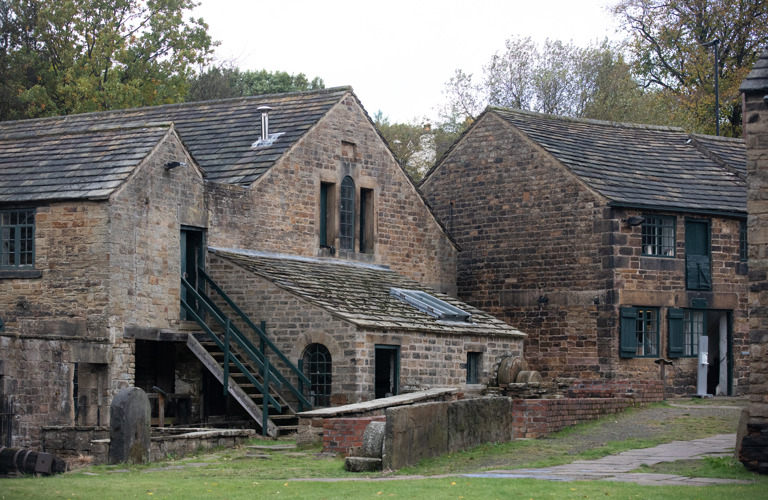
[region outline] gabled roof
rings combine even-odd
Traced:
[[[456,299],[422,286],[416,282],[384,267],[343,261],[306,258],[240,250],[208,248],[218,256],[224,258],[323,309],[334,316],[363,328],[379,330],[420,331],[441,333],[497,335],[518,336],[522,338],[524,334],[495,318]],[[425,292],[471,314],[471,322],[449,321],[440,320],[392,296],[390,292],[392,288],[416,290]]]
[[[697,146],[700,151],[722,166],[730,170],[742,179],[746,179],[746,149],[744,140],[740,139],[714,136],[695,134],[691,134],[693,144]]]
[[[494,113],[529,137],[590,187],[616,205],[663,210],[696,211],[712,213],[746,213],[746,183],[733,170],[745,170],[745,152],[740,152],[738,157],[730,155],[729,148],[744,150],[743,141],[726,144],[696,136],[696,140],[705,145],[713,155],[723,154],[725,163],[738,165],[732,169],[725,167],[700,151],[693,142],[695,138],[678,128],[636,125],[569,118],[517,110],[490,108],[487,112]]]
[[[745,79],[740,86],[740,90],[745,93],[753,93],[768,92],[768,50],[765,50],[760,56]]]
[[[173,123],[178,134],[193,158],[201,167],[210,181],[248,185],[254,182],[278,160],[283,154],[352,89],[348,87],[340,87],[311,92],[291,93],[149,107],[0,123],[0,140],[19,140],[33,136],[70,133],[84,133],[107,127],[121,128],[155,122]],[[281,133],[280,137],[269,146],[251,148],[261,135],[261,106],[270,106],[269,133]]]
[[[172,128],[169,124],[136,128],[115,128],[92,131],[86,134],[69,132],[41,130],[24,136],[11,138],[0,136],[0,202],[19,202],[43,200],[49,201],[67,199],[106,199],[135,169]]]

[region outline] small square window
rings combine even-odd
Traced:
[[[467,364],[466,362],[467,371],[466,384],[476,384],[480,383],[480,377],[482,362],[482,352],[468,352],[467,355]]]
[[[642,225],[642,254],[646,256],[652,256],[675,257],[675,217],[651,216],[644,216],[645,220]]]
[[[25,209],[23,210],[0,210],[0,269],[30,269],[34,267],[35,219],[35,209]]]

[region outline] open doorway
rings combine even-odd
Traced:
[[[707,394],[718,395],[733,395],[732,380],[732,347],[731,314],[726,311],[715,311],[709,310],[707,314],[708,355]]]
[[[399,346],[385,345],[375,345],[375,399],[397,395],[399,392]]]

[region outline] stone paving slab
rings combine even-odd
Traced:
[[[721,434],[706,438],[689,441],[676,441],[650,448],[630,450],[595,460],[579,460],[568,464],[538,469],[495,470],[482,473],[463,475],[464,477],[521,478],[529,478],[558,481],[597,480],[632,482],[644,485],[681,485],[704,486],[712,484],[749,484],[751,481],[710,478],[691,478],[669,474],[629,473],[643,465],[653,465],[658,463],[701,458],[709,456],[732,456],[736,440],[736,434]]]

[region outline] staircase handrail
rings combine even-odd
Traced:
[[[257,349],[235,324],[231,322],[231,328],[234,334],[234,339],[239,347],[244,350],[246,355],[255,363],[262,374],[264,373],[265,361],[266,355]],[[222,327],[226,327],[226,320],[227,316],[221,310],[207,295],[198,291],[194,291],[195,298],[204,303],[207,309],[211,315]],[[290,384],[281,373],[272,365],[270,369],[270,382],[279,389],[282,389],[283,384]],[[188,282],[185,286],[192,287]]]
[[[201,268],[198,268],[198,273],[220,296],[245,323],[258,335],[260,340],[275,353],[278,357],[297,377],[301,382],[309,386],[311,383],[308,377],[292,363],[272,341],[267,337],[265,332],[254,324],[250,319],[228,296]],[[280,374],[279,379],[285,382],[288,387],[305,407],[311,408],[312,406],[302,393],[286,379]]]
[[[221,341],[215,333],[196,312],[194,308],[181,297],[181,305],[193,319],[225,354],[223,365],[226,374],[228,371],[228,367],[231,360],[238,369],[256,388],[280,414],[282,411],[282,406],[269,393],[268,386],[260,384],[248,369],[243,364],[231,351],[228,345]],[[187,280],[181,277],[182,286],[186,288],[188,293],[192,293],[193,297],[203,304],[209,314],[227,329],[227,321],[218,316],[203,297],[194,288]],[[250,359],[261,366],[261,362],[249,355]],[[228,382],[225,377],[224,387],[226,392],[228,389]],[[230,332],[224,332],[226,336],[231,338],[235,336],[228,333]],[[273,381],[274,384],[281,386],[278,381]]]

